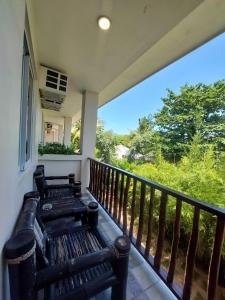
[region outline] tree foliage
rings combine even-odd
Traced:
[[[73,127],[71,133],[71,147],[73,148],[75,152],[80,152],[80,140],[81,124],[81,120],[80,120],[76,122]]]
[[[118,145],[122,144],[123,145],[129,148],[130,147],[131,137],[130,139],[130,134],[116,134],[115,132],[114,136],[115,144]]]
[[[105,162],[108,163],[112,162],[113,159],[115,154],[115,145],[116,145],[114,136],[112,131],[104,131],[104,125],[102,121],[98,121],[96,136],[96,155],[100,160]]]
[[[206,85],[201,83],[194,85],[186,85],[181,87],[179,95],[168,89],[167,97],[162,99],[164,104],[160,112],[155,115],[155,125],[160,134],[163,151],[166,157],[171,157],[171,153],[176,153],[179,157],[188,152],[188,147],[196,134],[200,134],[204,145],[211,144],[215,145],[217,150],[224,151],[225,149],[225,81],[222,80],[210,85]]]
[[[131,136],[130,149],[128,159],[130,162],[134,161],[138,159],[140,161],[149,161],[153,160],[155,149],[155,142],[154,144],[156,134],[153,129],[154,126],[153,123],[151,116],[147,116],[147,117],[140,118],[138,122],[138,126],[137,130],[133,131],[130,136]]]
[[[110,145],[116,145],[121,144],[128,147],[130,151],[128,158],[130,162],[137,160],[141,162],[152,161],[156,159],[158,149],[161,149],[163,157],[170,161],[176,162],[189,152],[189,147],[196,135],[201,139],[202,148],[206,147],[210,144],[214,146],[217,152],[225,151],[225,81],[221,80],[210,85],[206,85],[201,83],[194,85],[184,85],[177,94],[168,89],[167,97],[162,99],[164,104],[161,110],[153,116],[148,115],[139,119],[138,128],[125,135],[115,135],[112,131],[104,132],[104,125],[100,126],[99,132],[97,130],[97,136],[99,133],[100,142],[105,137],[106,148],[102,145],[98,144],[99,148],[98,157],[106,158],[109,162],[112,158],[113,146],[110,154]]]

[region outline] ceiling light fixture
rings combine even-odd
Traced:
[[[102,16],[98,18],[98,25],[100,29],[104,30],[108,30],[110,28],[111,24],[111,22],[109,18],[105,16]]]

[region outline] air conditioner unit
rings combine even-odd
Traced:
[[[40,72],[40,95],[42,106],[42,108],[59,111],[61,108],[62,104],[65,99],[67,90],[68,80],[68,76],[55,70],[42,66],[41,65]]]

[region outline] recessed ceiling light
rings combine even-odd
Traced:
[[[108,30],[110,28],[111,24],[111,22],[109,18],[105,16],[102,16],[98,18],[98,25],[100,29],[104,30]]]

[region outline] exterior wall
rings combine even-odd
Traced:
[[[43,127],[44,143],[51,142],[55,141],[54,140],[52,137],[52,139],[48,139],[44,127],[44,123],[47,122],[51,123],[54,125],[55,125],[59,126],[58,137],[58,141],[59,143],[69,145],[70,143],[71,134],[72,118],[65,118],[61,116],[56,116],[52,115],[52,111],[43,110]],[[70,128],[67,135],[66,128],[66,124],[65,119],[70,119]],[[50,115],[49,113],[50,111]],[[64,131],[65,129],[65,133]]]
[[[80,155],[58,155],[46,154],[44,155],[39,157],[38,163],[40,164],[44,164],[45,165],[46,175],[48,176],[55,175],[53,176],[62,175],[67,175],[71,173],[75,173],[75,180],[80,180],[81,178],[81,168],[82,156]]]
[[[33,189],[33,185],[32,173],[37,162],[37,144],[39,140],[40,130],[39,126],[35,128],[35,123],[40,123],[41,114],[37,91],[37,83],[35,83],[34,94],[36,103],[34,110],[34,120],[32,152],[32,157],[26,168],[22,173],[19,169],[19,139],[20,117],[21,87],[22,62],[24,29],[25,19],[25,0],[16,1],[12,0],[1,0],[0,3],[0,93],[0,101],[1,105],[0,114],[0,135],[1,139],[0,154],[0,164],[1,168],[0,181],[0,227],[1,231],[0,238],[0,253],[1,257],[0,274],[0,299],[5,300],[10,299],[7,276],[7,270],[6,265],[3,259],[2,251],[3,247],[13,230],[18,213],[21,207],[24,193]]]
[[[59,116],[55,116],[49,115],[47,114],[50,113],[45,110],[43,110],[43,122],[51,122],[49,123],[57,124],[63,127],[64,127],[64,117]]]
[[[61,126],[61,125],[56,124],[52,124],[52,128],[49,133],[47,129],[45,129],[44,138],[44,143],[61,143],[62,145],[63,141],[63,136],[62,132],[63,130]]]

